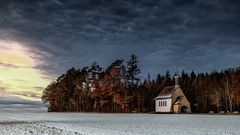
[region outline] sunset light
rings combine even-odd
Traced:
[[[127,135],[177,135],[181,134],[188,135],[240,135],[240,7],[240,0],[91,0],[0,0],[0,135]]]
[[[42,91],[50,82],[50,80],[44,78],[47,78],[39,69],[35,68],[37,64],[36,60],[35,60],[29,55],[28,48],[21,44],[16,42],[2,41],[0,41],[0,80],[1,86],[5,91],[5,93],[9,96],[13,96],[29,100],[38,101],[42,100],[40,99]]]

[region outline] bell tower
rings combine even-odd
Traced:
[[[175,88],[176,88],[180,87],[179,82],[179,75],[177,74],[176,73],[174,77],[175,81]]]
[[[174,76],[175,82],[175,88],[176,88],[180,87],[179,82],[179,78],[180,78],[178,74],[178,68],[177,70],[177,74],[176,72]]]

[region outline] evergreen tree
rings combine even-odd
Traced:
[[[133,56],[132,54],[128,62],[127,63],[127,73],[126,77],[128,80],[128,89],[131,97],[130,106],[130,110],[134,109],[134,103],[135,105],[134,98],[135,98],[134,91],[135,87],[140,80],[139,76],[140,72],[140,70],[138,66],[138,62],[139,62],[136,55],[133,54]]]
[[[42,101],[48,105],[50,111],[62,112],[66,111],[89,112],[93,111],[98,112],[129,112],[134,110],[138,112],[147,112],[154,111],[155,108],[153,99],[167,86],[171,86],[174,85],[174,81],[168,70],[163,77],[159,73],[155,79],[151,79],[150,75],[147,76],[141,84],[139,77],[140,70],[138,66],[138,61],[136,56],[133,54],[125,66],[122,59],[115,60],[105,71],[95,62],[89,67],[84,67],[80,69],[71,68],[65,73],[60,76],[53,82],[47,86],[42,95]],[[192,112],[206,113],[212,110],[216,112],[223,111],[228,111],[231,113],[234,111],[240,111],[240,68],[229,69],[219,72],[215,71],[211,73],[200,73],[196,74],[192,71],[190,74],[183,71],[180,77],[180,85],[184,93],[191,104]]]
[[[160,85],[162,83],[163,79],[160,74],[157,74],[156,83]]]

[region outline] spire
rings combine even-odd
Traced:
[[[174,77],[175,81],[175,88],[176,88],[180,87],[179,82],[178,67],[177,69],[177,74],[176,72]]]

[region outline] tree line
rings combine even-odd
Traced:
[[[168,70],[164,75],[157,74],[155,79],[148,75],[146,79],[140,80],[139,76],[140,72],[139,63],[136,55],[131,55],[130,59],[126,62],[122,59],[118,59],[116,60],[104,70],[99,64],[95,62],[90,66],[79,69],[73,68],[69,69],[66,73],[58,77],[55,81],[48,85],[43,92],[42,97],[43,102],[48,105],[48,110],[56,112],[152,112],[155,108],[155,103],[153,99],[167,86],[174,85],[174,79]],[[206,113],[210,111],[220,112],[221,111],[231,112],[236,111],[240,111],[240,68],[236,68],[232,69],[228,69],[218,72],[217,71],[210,73],[196,73],[192,71],[190,74],[183,71],[180,75],[180,85],[184,93],[190,102],[193,113]]]

